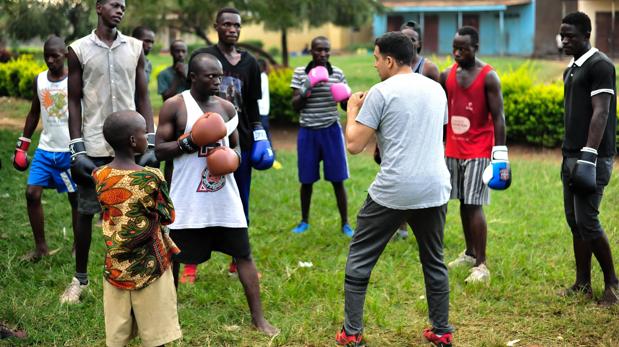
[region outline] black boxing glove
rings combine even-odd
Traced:
[[[157,158],[155,154],[155,133],[148,133],[147,136],[148,146],[145,152],[141,156],[136,157],[136,163],[141,166],[147,166],[155,168],[160,168],[160,163]]]
[[[83,138],[77,138],[70,141],[69,146],[71,153],[71,175],[74,182],[79,185],[86,186],[94,186],[94,181],[91,173],[96,169],[96,166],[87,154]]]
[[[581,154],[580,158],[576,163],[571,173],[570,180],[570,186],[575,193],[585,195],[593,193],[596,191],[596,172],[597,150],[589,147],[583,147],[581,150]]]

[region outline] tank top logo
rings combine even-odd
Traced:
[[[226,180],[225,176],[217,176],[211,175],[206,167],[205,167],[202,173],[200,183],[197,189],[197,192],[215,192],[221,190],[225,185],[225,180]]]
[[[451,123],[451,127],[454,133],[454,134],[459,135],[466,133],[470,128],[470,121],[467,117],[452,115],[450,123]]]
[[[46,88],[42,90],[40,96],[41,104],[47,113],[48,113],[49,119],[48,121],[52,123],[62,124],[66,124],[68,118],[67,99],[67,95],[66,91],[61,88],[53,88],[56,87],[52,84],[51,88]]]

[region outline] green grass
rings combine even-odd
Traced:
[[[198,280],[194,286],[181,286],[178,293],[179,313],[184,336],[180,346],[332,346],[335,333],[341,326],[343,317],[343,276],[349,240],[339,232],[339,220],[331,185],[323,181],[316,184],[312,203],[310,232],[295,236],[289,231],[300,218],[295,153],[280,150],[277,158],[285,165],[282,170],[254,171],[251,207],[252,224],[250,230],[254,258],[261,273],[262,297],[267,318],[283,331],[273,341],[251,330],[248,311],[240,283],[227,275],[228,257],[218,254],[199,268]],[[521,339],[517,346],[618,346],[619,326],[616,322],[619,308],[604,309],[578,298],[559,299],[554,292],[574,279],[571,237],[563,217],[558,158],[551,155],[520,155],[512,152],[514,183],[508,191],[492,193],[492,204],[485,209],[489,228],[488,265],[493,275],[491,285],[465,286],[466,270],[450,271],[451,323],[457,328],[455,346],[504,346],[507,341]],[[94,227],[90,257],[91,293],[77,306],[61,306],[57,300],[75,270],[71,253],[72,240],[68,204],[65,197],[49,190],[44,193],[47,238],[51,248],[63,247],[60,253],[35,264],[22,264],[17,259],[32,247],[33,243],[27,218],[24,192],[27,175],[10,168],[9,159],[17,131],[0,130],[0,155],[4,165],[0,175],[0,320],[27,330],[28,340],[0,340],[0,346],[104,346],[104,325],[102,303],[102,271],[104,248],[100,228]],[[391,242],[377,264],[370,283],[365,312],[366,337],[370,346],[418,346],[423,344],[421,332],[428,324],[422,273],[415,240]],[[377,169],[369,155],[350,156],[351,179],[347,181],[350,219],[353,223]],[[601,217],[616,255],[619,250],[619,181],[616,173],[606,192],[601,211]],[[450,202],[446,226],[445,255],[447,260],[454,258],[464,248],[457,203]],[[595,294],[599,296],[602,288],[602,276],[594,259],[593,282]],[[299,268],[298,261],[313,261],[313,268]]]

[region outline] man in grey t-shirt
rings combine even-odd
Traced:
[[[424,331],[425,338],[439,346],[451,346],[453,328],[448,323],[449,295],[448,272],[443,260],[443,238],[446,210],[451,188],[449,173],[444,160],[443,142],[443,127],[447,120],[447,101],[445,93],[439,84],[421,75],[413,73],[409,64],[414,48],[410,40],[403,33],[386,33],[375,41],[375,65],[382,81],[371,88],[369,92],[353,94],[348,103],[346,131],[347,149],[352,155],[362,152],[375,134],[382,153],[380,170],[369,189],[367,198],[357,217],[357,228],[350,245],[345,274],[345,324],[336,338],[339,345],[354,344],[359,346],[362,342],[364,300],[372,269],[401,221],[405,219],[411,227],[419,245],[419,253],[423,269],[431,327]]]

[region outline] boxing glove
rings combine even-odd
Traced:
[[[347,84],[343,83],[335,83],[330,86],[330,90],[334,101],[338,103],[341,102],[348,100],[351,95],[351,90],[349,86]]]
[[[254,125],[253,137],[254,135],[254,140],[251,151],[250,160],[253,167],[258,170],[265,170],[271,168],[274,162],[275,158],[274,154],[267,136],[266,132],[262,126],[258,123]]]
[[[148,147],[144,153],[136,158],[137,164],[141,166],[147,166],[155,168],[159,168],[160,164],[155,154],[155,133],[148,133],[147,136]]]
[[[508,150],[506,146],[495,146],[492,148],[491,163],[484,171],[482,177],[484,184],[488,185],[489,188],[497,190],[506,190],[511,184],[511,170],[508,158]]]
[[[221,176],[232,173],[237,170],[240,164],[240,158],[238,154],[233,150],[228,147],[224,146],[219,146],[208,150],[206,159],[207,163],[207,167],[210,174],[214,176]]]
[[[86,186],[94,186],[94,181],[91,173],[96,169],[96,166],[92,160],[88,157],[83,139],[84,138],[77,138],[69,141],[69,147],[71,154],[71,175],[74,182],[79,185]]]
[[[304,98],[310,97],[312,88],[316,86],[317,84],[329,81],[329,74],[327,69],[323,66],[317,66],[310,70],[307,76],[300,89],[300,95]]]
[[[225,137],[227,133],[226,125],[221,115],[213,112],[206,112],[195,122],[190,132],[182,135],[177,141],[181,150],[186,153],[193,153],[199,150],[203,146],[212,144]]]
[[[382,161],[382,160],[379,147],[376,145],[373,156],[375,162],[380,165]]]
[[[576,163],[570,175],[570,186],[575,193],[584,195],[594,193],[596,190],[596,172],[597,150],[589,147],[582,147],[580,158]]]
[[[18,138],[15,151],[12,160],[14,168],[20,171],[24,171],[28,168],[29,164],[28,154],[28,149],[31,143],[30,139],[22,136]]]

